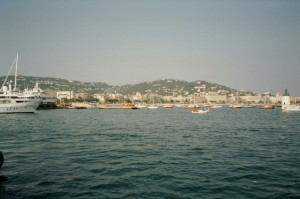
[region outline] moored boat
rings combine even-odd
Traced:
[[[275,109],[275,106],[271,105],[263,105],[258,108],[260,109]]]
[[[235,109],[241,109],[243,107],[241,105],[237,104],[233,105],[231,105],[228,107]]]
[[[159,106],[150,105],[152,106],[148,106],[147,109],[157,109],[158,107]]]
[[[146,108],[146,106],[141,104],[138,104],[134,106],[138,109]]]
[[[200,108],[202,109],[196,109],[192,110],[192,113],[205,114],[209,112],[209,109],[205,108]]]
[[[222,106],[220,105],[213,105],[209,108],[215,109],[218,108],[222,108]]]
[[[255,106],[253,105],[242,105],[242,108],[255,108]]]
[[[34,97],[30,98],[26,97],[23,98],[17,91],[17,71],[18,57],[18,53],[10,69],[8,74],[5,79],[1,87],[0,94],[0,113],[34,113],[41,102],[41,99],[36,98]],[[12,88],[12,81],[7,81],[10,72],[14,65],[15,62],[15,73],[14,88]],[[8,83],[8,87],[4,85]]]
[[[6,86],[4,86],[0,94],[0,113],[35,113],[36,110],[41,101],[31,101],[23,100],[18,97],[18,94],[11,91],[11,86],[8,87],[10,87],[8,90]]]
[[[167,104],[167,105],[162,106],[165,108],[173,108],[175,106],[171,105]]]
[[[138,109],[134,104],[128,103],[124,103],[120,104],[110,105],[105,105],[99,106],[99,109]]]
[[[35,87],[31,90],[29,90],[25,89],[25,90],[21,95],[21,97],[25,98],[27,96],[33,98],[31,97],[35,97],[38,98],[42,100],[38,108],[41,109],[55,109],[57,108],[56,101],[55,97],[48,95],[39,87],[38,83],[37,81]]]
[[[189,105],[185,106],[186,109],[195,109],[203,107],[203,106],[198,105],[194,104]]]

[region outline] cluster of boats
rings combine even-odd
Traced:
[[[159,106],[153,105],[146,105],[140,104],[124,103],[116,104],[102,105],[98,105],[95,103],[72,103],[71,107],[68,107],[68,109],[155,109],[159,108]],[[167,108],[173,108],[173,106],[171,105],[165,105],[162,107]]]
[[[275,106],[273,105],[262,105],[258,106],[252,105],[241,105],[237,104],[235,105],[229,105],[230,108],[234,109],[249,108],[254,108],[258,107],[260,109],[275,109]]]
[[[168,109],[176,107],[180,107],[193,110],[190,112],[195,113],[199,113],[203,114],[205,113],[209,113],[210,109],[222,108],[222,106],[220,105],[205,104],[203,105],[195,105],[195,104],[183,106],[184,105],[174,105],[170,104],[164,105],[158,105],[137,104],[127,103],[115,104],[103,105],[99,105],[96,103],[72,103],[72,106],[68,107],[68,109],[157,109],[160,107]],[[283,112],[284,111],[300,111],[300,105],[291,104],[290,101],[290,97],[288,96],[283,96],[283,98],[282,105],[277,107],[282,107]],[[233,104],[228,106],[230,107],[228,108],[237,109],[251,108],[268,109],[275,109],[276,105],[247,105]]]
[[[188,109],[192,109],[192,112],[196,114],[197,110],[203,110],[198,112],[201,113],[204,109],[205,111],[203,112],[210,112],[208,111],[211,107],[211,109],[216,108],[220,108],[223,106],[217,105],[191,105],[185,106],[181,105],[163,104],[165,105],[151,104],[152,105],[146,104],[139,104],[127,103],[113,104],[103,105],[99,105],[96,103],[72,103],[71,106],[68,107],[68,109],[156,109],[160,108],[171,109],[175,107],[180,107]]]

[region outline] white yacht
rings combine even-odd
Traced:
[[[285,111],[300,111],[300,105],[292,104],[290,102],[290,97],[288,92],[286,88],[284,95],[282,97],[282,110]]]
[[[0,92],[0,113],[34,113],[41,102],[41,101],[42,100],[32,96],[32,98],[25,97],[21,97],[19,92],[18,94],[17,89],[17,71],[18,57],[18,53],[17,55],[1,87]],[[15,78],[14,87],[12,90],[12,81],[7,81],[10,72],[14,65],[15,62]],[[8,87],[4,85],[8,84]]]
[[[20,96],[20,97],[25,98],[32,99],[30,100],[40,99],[42,100],[39,106],[39,108],[44,109],[53,109],[57,108],[56,101],[55,97],[47,95],[45,93],[41,88],[40,89],[37,81],[35,86],[32,90],[28,90],[26,88],[25,90]]]
[[[141,104],[138,104],[134,106],[138,109],[146,108],[146,106]]]
[[[14,92],[11,88],[11,84],[9,84],[9,87],[5,86],[2,87],[2,91],[0,93],[0,113],[34,113],[36,110],[41,101],[31,101],[23,100],[19,98],[18,93]]]

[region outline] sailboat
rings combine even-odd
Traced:
[[[19,94],[17,91],[17,75],[18,57],[18,53],[12,64],[7,76],[6,77],[1,87],[0,92],[0,113],[34,113],[41,102],[41,100],[40,99],[36,99],[32,100],[25,98],[20,98]],[[7,80],[12,68],[14,68],[13,67],[15,63],[15,73],[14,86],[12,89],[12,81],[7,81]],[[8,84],[8,86],[5,85]]]
[[[152,105],[148,106],[147,109],[157,109],[159,107],[154,105],[154,100],[150,100],[152,101]],[[151,97],[151,99],[152,99],[152,98]]]

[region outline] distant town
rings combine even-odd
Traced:
[[[242,91],[234,89],[218,84],[200,80],[192,82],[183,81],[171,79],[159,80],[148,82],[144,82],[137,84],[118,86],[111,86],[107,84],[98,82],[89,82],[71,81],[63,79],[54,78],[38,77],[18,76],[18,87],[19,91],[33,88],[38,83],[39,87],[48,95],[50,95],[56,98],[58,106],[67,106],[71,103],[87,103],[110,104],[126,103],[143,104],[267,104],[280,105],[282,96],[284,91],[272,95],[270,92],[261,93],[257,93],[249,91]],[[291,96],[291,103],[300,103],[300,97]],[[4,77],[0,77],[0,81],[3,82]]]

